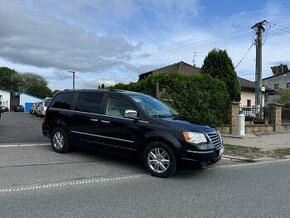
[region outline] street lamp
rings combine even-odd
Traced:
[[[75,88],[75,71],[69,70],[68,71],[68,72],[73,74],[73,91]]]

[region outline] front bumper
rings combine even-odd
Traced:
[[[196,165],[200,164],[204,165],[206,162],[206,165],[214,164],[220,160],[224,151],[224,146],[218,147],[220,148],[205,151],[197,150],[199,151],[193,150],[186,150],[185,154],[184,155],[181,159],[181,163],[184,168],[196,168]]]

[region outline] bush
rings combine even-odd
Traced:
[[[155,91],[156,83],[158,82],[162,91],[161,99],[169,104],[190,122],[203,124],[220,125],[229,121],[228,109],[229,96],[225,84],[221,81],[206,74],[201,74],[193,75],[177,73],[172,72],[172,73],[153,74],[147,77],[147,78],[136,83],[122,84],[117,84],[110,88],[127,90],[141,92],[155,97]]]

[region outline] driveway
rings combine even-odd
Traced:
[[[20,112],[7,112],[2,114],[2,118],[0,120],[0,144],[7,144],[14,143],[12,144],[31,143],[49,143],[49,139],[42,135],[42,127],[43,118],[40,118],[33,115]]]

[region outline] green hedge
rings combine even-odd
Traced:
[[[141,92],[155,97],[155,89],[157,81],[160,85],[160,89],[163,90],[161,97],[161,99],[169,104],[188,120],[194,123],[217,125],[228,123],[229,118],[228,109],[229,95],[227,92],[225,84],[221,81],[205,74],[190,75],[171,72],[172,73],[161,73],[148,76],[147,78],[136,83],[122,84],[117,84],[114,86],[108,88],[127,90]]]

